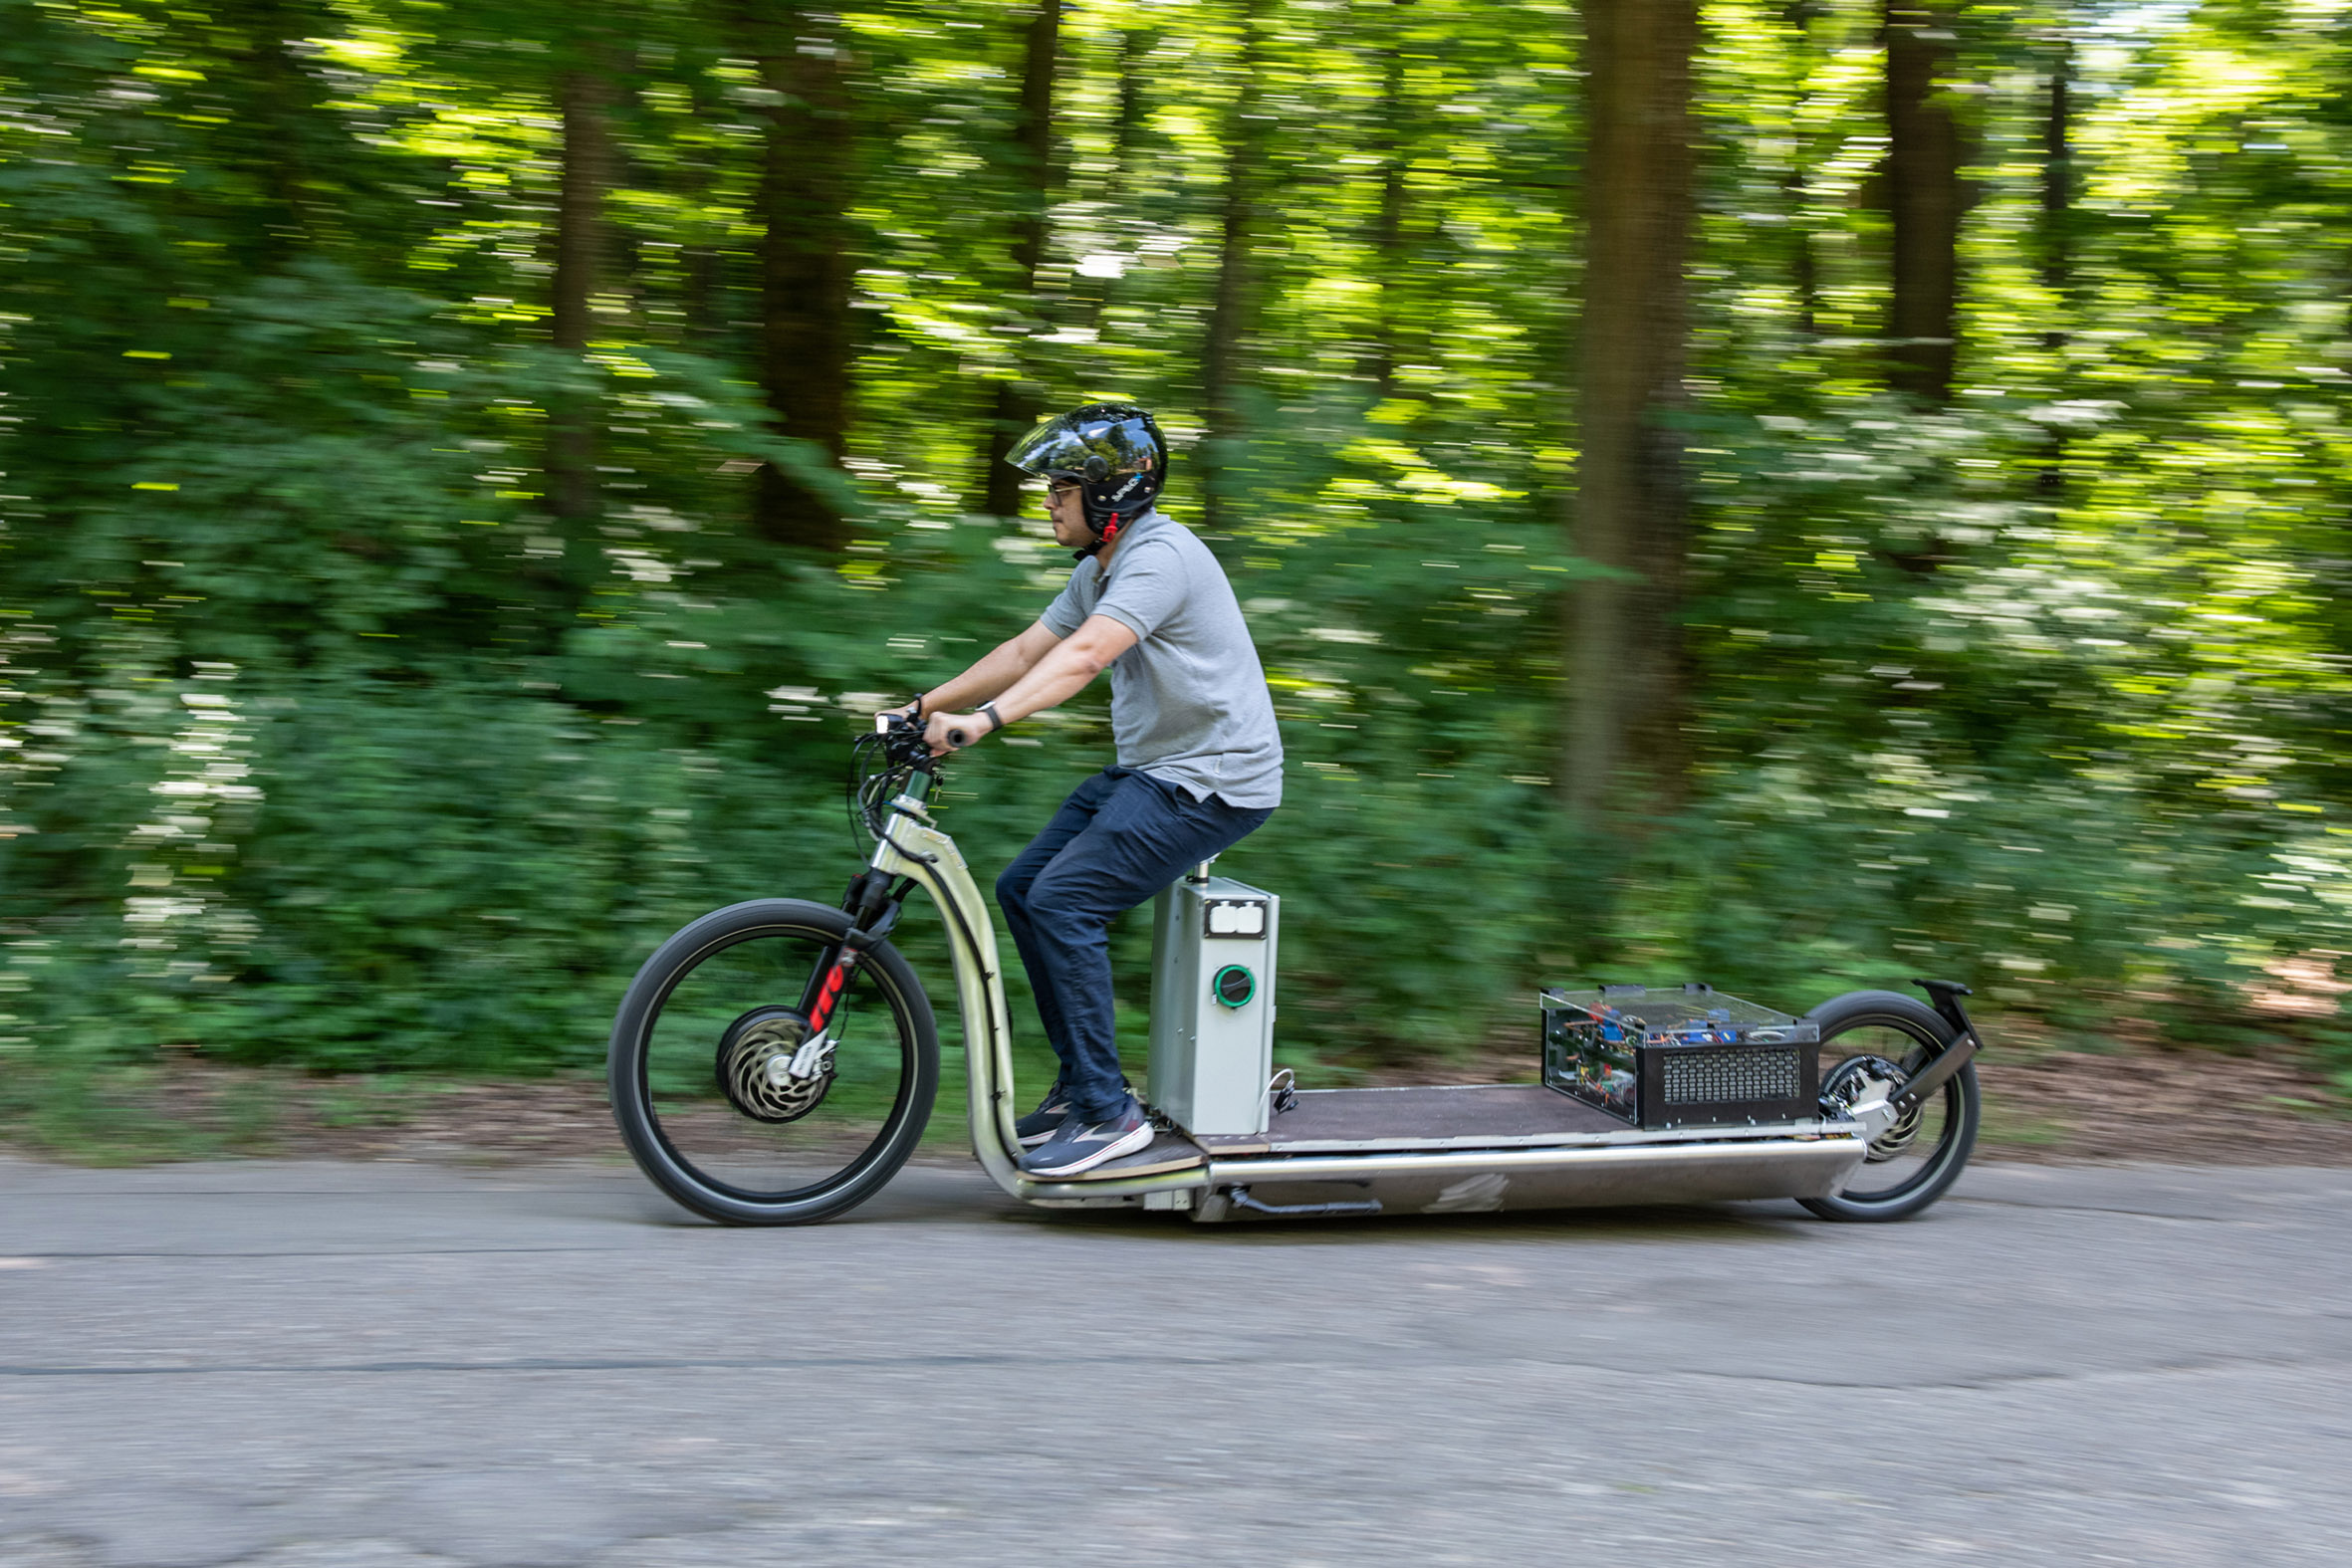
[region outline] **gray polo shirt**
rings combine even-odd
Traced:
[[[1275,807],[1281,801],[1283,751],[1266,678],[1232,588],[1214,555],[1192,532],[1153,509],[1122,528],[1107,578],[1093,557],[1079,562],[1065,587],[1040,618],[1058,636],[1068,637],[1092,614],[1104,614],[1134,631],[1139,641],[1111,664],[1111,716],[1119,764],[1177,783],[1198,799],[1214,794],[1238,808]]]

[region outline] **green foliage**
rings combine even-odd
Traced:
[[[857,359],[846,467],[773,432],[755,391],[763,82],[726,20],[698,9],[426,8],[348,0],[271,10],[28,0],[0,39],[0,1065],[141,1063],[163,1044],[324,1069],[547,1069],[589,1064],[634,963],[684,918],[737,897],[835,894],[857,862],[836,799],[847,740],[866,710],[938,679],[1025,623],[1067,569],[1040,525],[973,515],[996,380],[1050,404],[1114,393],[1152,401],[1181,447],[1170,510],[1199,519],[1201,376],[1241,35],[1222,0],[1065,11],[1050,240],[1035,297],[1012,279],[1007,237],[1025,175],[1011,146],[1025,10],[987,0],[906,0],[838,19],[854,94]],[[1925,410],[1882,391],[1886,275],[1873,7],[1712,3],[1700,78],[1705,146],[1691,394],[1690,790],[1648,820],[1579,832],[1558,808],[1563,588],[1585,570],[1564,543],[1580,140],[1571,12],[1558,3],[1268,4],[1259,295],[1221,552],[1251,615],[1290,746],[1289,804],[1230,864],[1286,897],[1285,1046],[1366,1059],[1455,1048],[1513,1028],[1536,983],[1695,976],[1786,1004],[1939,970],[2082,1028],[2127,1006],[2219,1039],[2249,1027],[2266,966],[2352,953],[2352,827],[2346,826],[2345,275],[2352,244],[2345,46],[2335,7],[1962,8],[1959,80],[1973,146],[1960,398]],[[614,84],[613,256],[587,351],[556,351],[546,331],[562,145],[557,77],[582,68]],[[1002,862],[1109,745],[1096,693],[956,765],[946,819],[982,870]],[[854,523],[837,559],[775,546],[747,526],[749,475],[769,462],[825,491]],[[595,434],[595,515],[551,506],[550,431],[579,408]],[[2045,211],[2041,121],[2058,60],[2076,92],[2068,206]],[[1126,927],[1122,977],[1140,1002],[1139,926]]]

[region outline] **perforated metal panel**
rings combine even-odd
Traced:
[[[1577,993],[1555,990],[1543,992],[1542,1076],[1545,1085],[1646,1129],[1756,1124],[1805,1118],[1816,1114],[1818,1025],[1694,985],[1667,992],[1629,986]]]
[[[1798,1098],[1801,1091],[1799,1052],[1794,1049],[1747,1047],[1716,1049],[1672,1050],[1661,1053],[1661,1084],[1665,1103],[1672,1105],[1759,1101],[1782,1101]]]

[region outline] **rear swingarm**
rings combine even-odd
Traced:
[[[1936,1010],[1955,1029],[1954,1041],[1921,1071],[1905,1082],[1890,1103],[1897,1119],[1914,1111],[1973,1059],[1981,1047],[1981,1039],[1960,999],[1973,994],[1971,988],[1955,982],[1914,979],[1913,984],[1927,992]]]

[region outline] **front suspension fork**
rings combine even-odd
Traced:
[[[840,945],[831,949],[813,975],[800,1008],[808,1018],[807,1037],[814,1040],[823,1035],[865,952],[893,930],[912,882],[906,882],[893,892],[891,875],[870,868],[852,880],[840,908],[851,917],[852,927]]]

